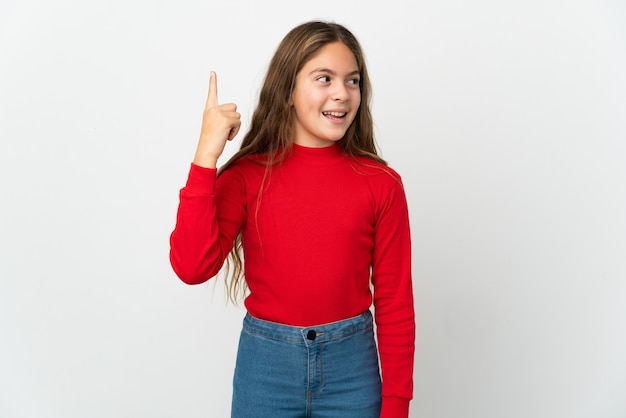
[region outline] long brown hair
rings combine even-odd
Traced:
[[[346,45],[354,54],[360,74],[360,83],[361,103],[354,120],[338,144],[345,154],[353,157],[362,156],[386,165],[385,161],[378,155],[374,135],[373,123],[370,109],[371,93],[371,85],[362,49],[356,37],[346,28],[340,24],[317,21],[311,21],[295,27],[283,38],[270,62],[260,93],[258,104],[253,114],[250,126],[242,141],[240,149],[219,170],[220,174],[239,158],[254,154],[265,156],[266,176],[273,165],[290,152],[293,143],[294,109],[290,101],[298,72],[321,48],[331,43],[340,42]],[[241,280],[243,273],[241,232],[236,238],[234,247],[229,255],[226,265],[226,276],[229,298],[235,303],[246,291],[245,282]]]

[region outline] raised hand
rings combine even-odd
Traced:
[[[219,105],[217,93],[217,77],[215,72],[211,72],[210,79],[208,96],[203,115],[202,127],[199,141],[193,163],[203,167],[212,168],[216,168],[218,159],[224,149],[226,142],[233,139],[238,132],[241,124],[241,116],[237,111],[237,106],[233,103]]]

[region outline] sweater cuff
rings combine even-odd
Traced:
[[[217,169],[202,167],[192,163],[189,173],[185,188],[186,192],[194,194],[212,194],[215,188]]]
[[[381,411],[380,418],[408,418],[409,414],[409,404],[410,400],[402,398],[387,396],[382,396],[382,406]]]

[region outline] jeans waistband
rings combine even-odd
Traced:
[[[309,345],[344,338],[354,334],[363,332],[373,328],[373,320],[371,312],[368,310],[362,314],[347,319],[329,323],[304,327],[292,326],[259,319],[247,313],[243,321],[243,329],[250,333],[272,339],[298,344],[304,344]]]

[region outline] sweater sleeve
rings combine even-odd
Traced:
[[[409,402],[412,398],[415,333],[415,323],[412,284],[411,261],[411,248],[409,220],[406,197],[399,177],[380,206],[375,227],[375,243],[372,270],[372,281],[374,288],[374,307],[383,385],[381,418],[408,418]]]
[[[202,168],[192,163],[186,185],[179,193],[179,203],[175,227],[170,237],[170,260],[173,270],[182,281],[188,284],[197,284],[202,283],[215,276],[219,271],[231,249],[245,217],[245,190],[243,184],[236,184],[236,178],[226,170],[217,181],[217,169]],[[229,187],[219,187],[218,181],[222,183],[226,181],[230,181]],[[228,195],[222,196],[217,193],[218,189],[226,191]]]

